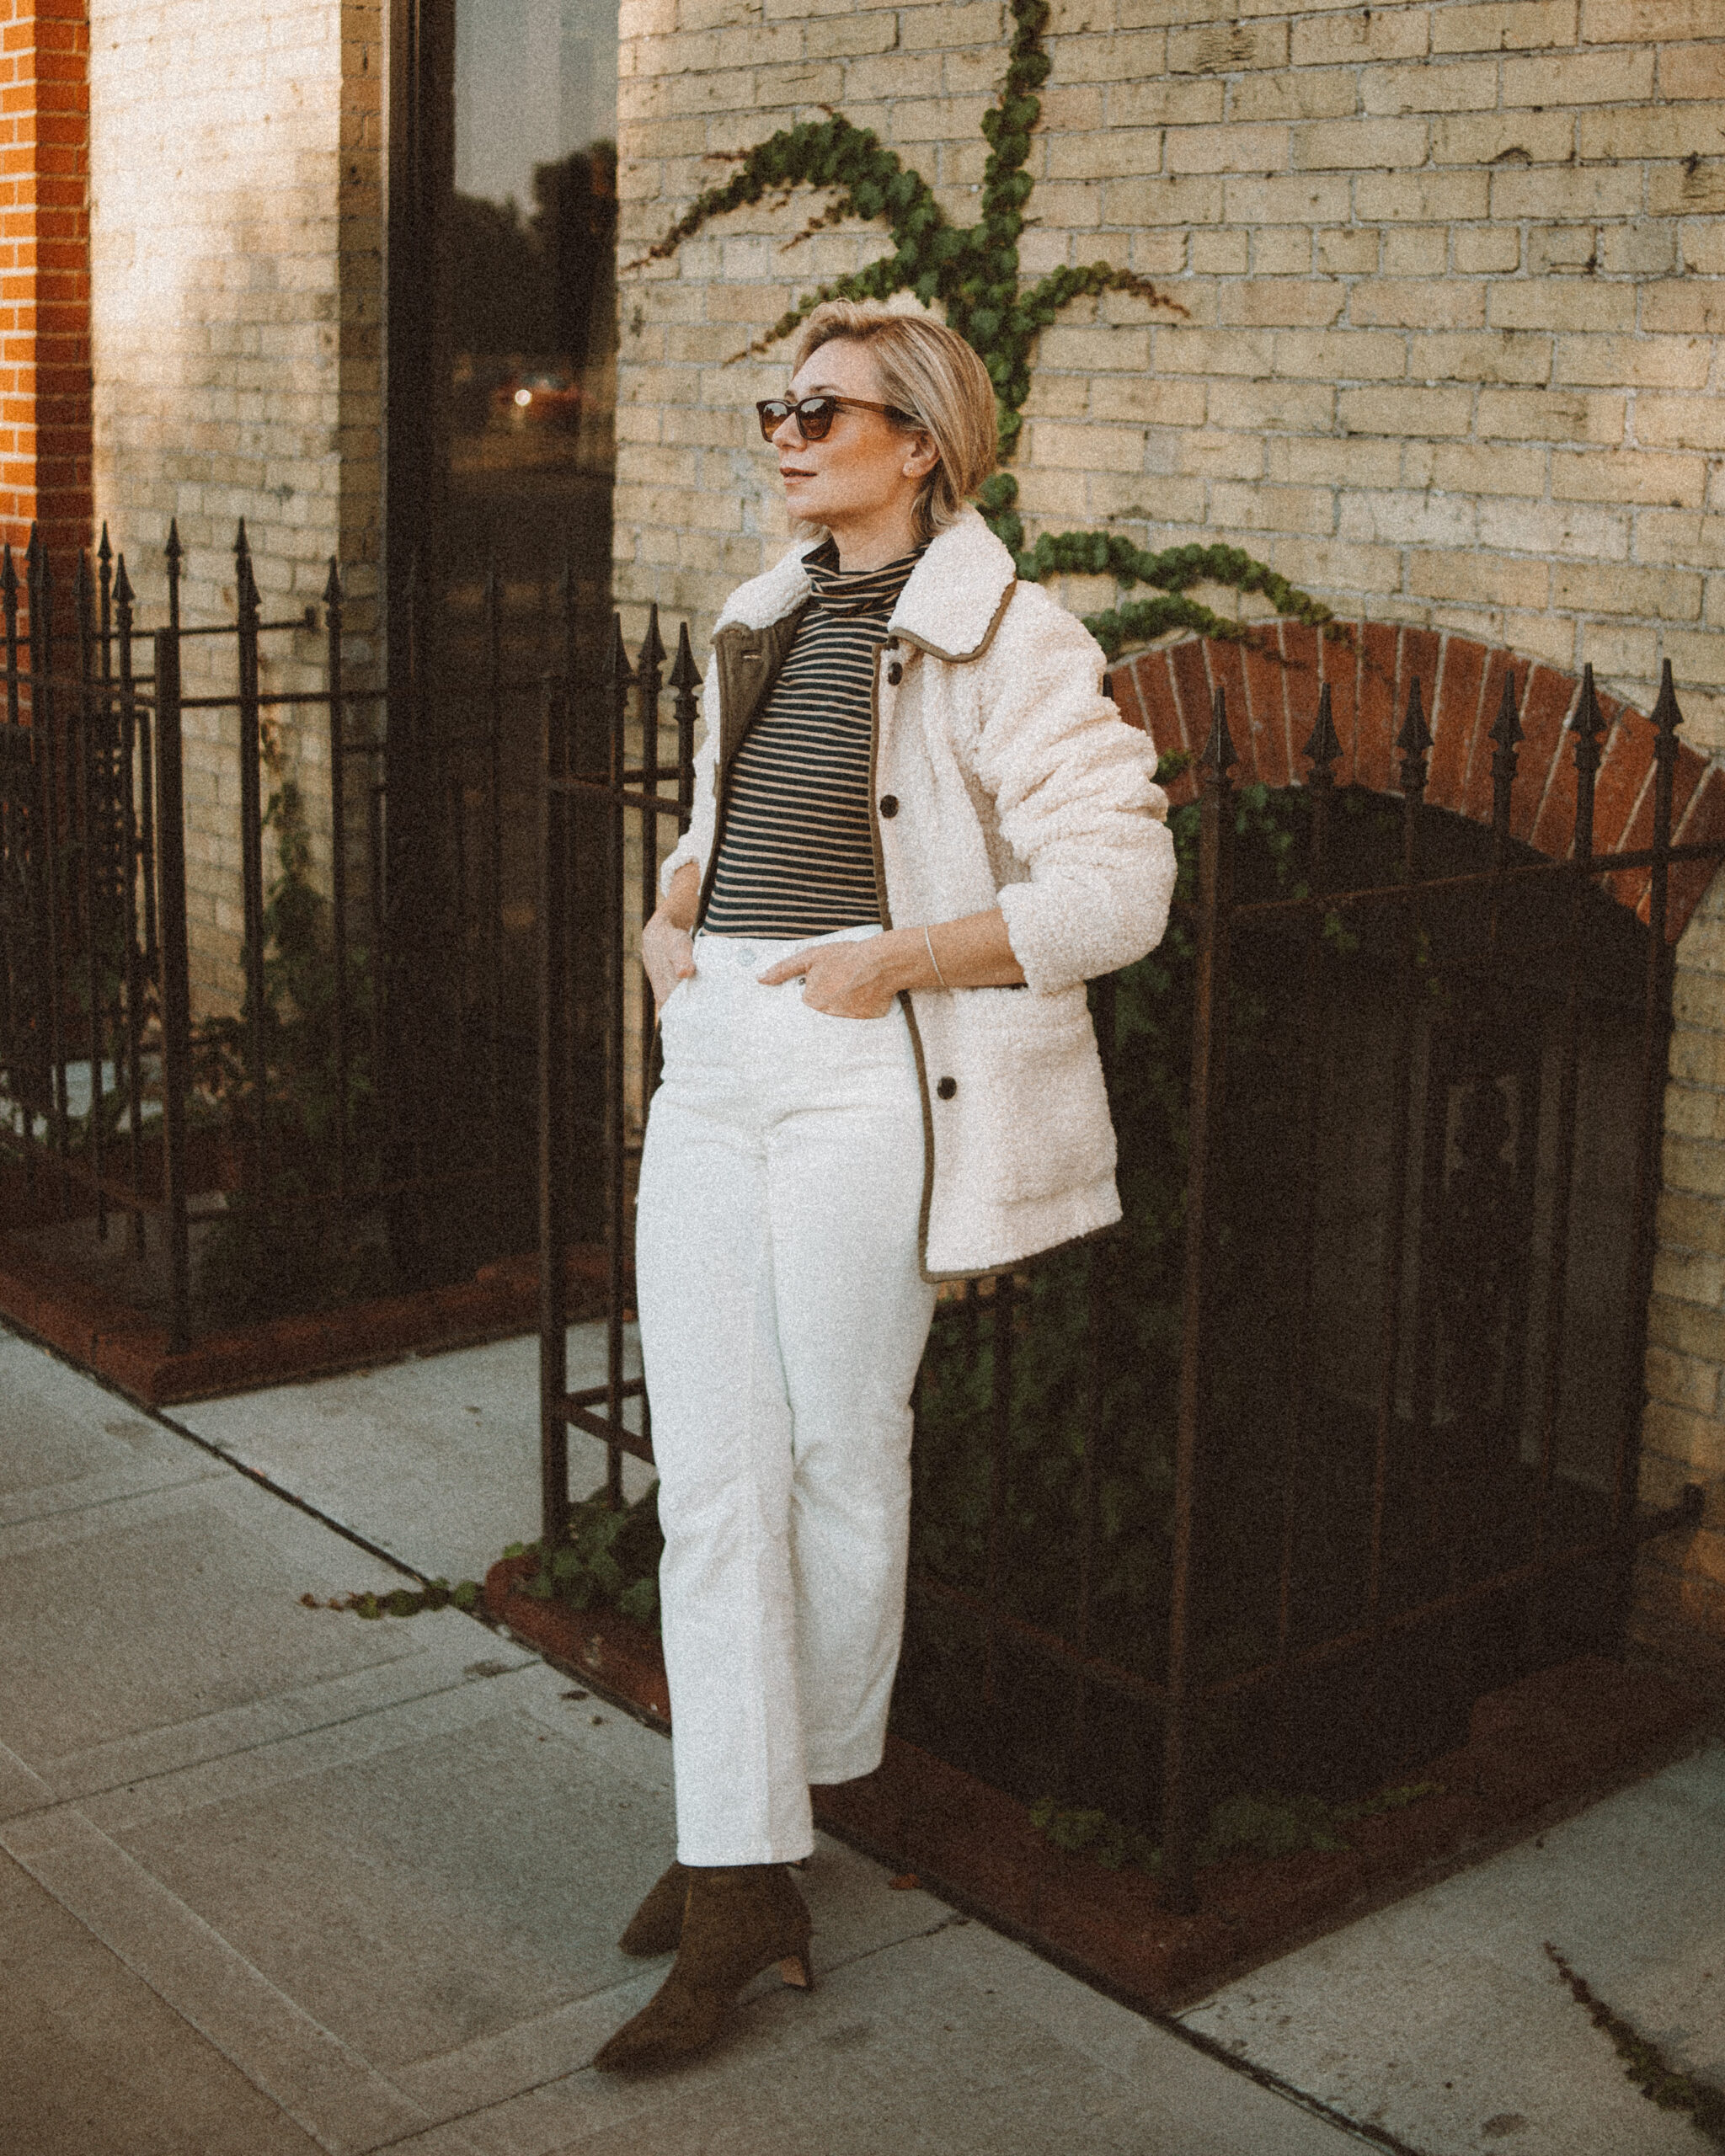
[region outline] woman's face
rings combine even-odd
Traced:
[[[907,516],[937,457],[927,435],[910,430],[879,412],[841,408],[823,441],[806,442],[793,414],[772,436],[792,518],[836,530],[868,525],[901,511]],[[880,404],[887,402],[873,356],[864,344],[835,339],[820,346],[793,378],[788,394],[793,400],[825,392]]]

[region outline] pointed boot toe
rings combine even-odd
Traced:
[[[674,1951],[681,1942],[690,1874],[681,1864],[674,1861],[643,1900],[617,1943],[622,1952],[644,1959]]]
[[[720,2033],[738,1995],[756,1976],[777,1962],[786,1983],[806,1989],[813,1984],[809,1952],[811,1924],[806,1904],[782,1866],[775,1865],[724,1870],[692,1867],[678,1958],[654,1999],[603,2045],[592,2063],[601,2072],[641,2072],[672,2063],[704,2050]]]

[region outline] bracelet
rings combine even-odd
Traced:
[[[933,951],[928,926],[925,925],[924,933],[926,947],[938,984],[943,990],[948,990],[948,986],[945,980]]]

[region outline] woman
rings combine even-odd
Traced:
[[[910,1498],[911,1394],[940,1280],[989,1273],[1118,1219],[1114,1135],[1082,982],[1141,957],[1162,935],[1175,869],[1152,748],[1101,693],[1102,654],[1084,628],[1015,567],[967,500],[993,466],[996,412],[986,370],[963,340],[928,318],[837,302],[809,317],[787,398],[759,407],[794,520],[815,534],[730,598],[715,633],[692,828],[667,862],[642,952],[660,1011],[665,1071],[647,1128],[638,1202],[637,1296],[665,1540],[660,1587],[672,1715],[679,1854],[622,1935],[627,1951],[680,1951],[660,1992],[597,2055],[601,2068],[657,2065],[709,2041],[741,1987],[774,1962],[806,1985],[810,1917],[787,1870],[813,1849],[809,1785],[861,1776],[879,1764],[902,1626]]]

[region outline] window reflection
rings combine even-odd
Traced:
[[[451,225],[452,385],[450,507],[457,546],[494,542],[505,579],[539,584],[558,571],[568,544],[586,601],[603,606],[607,567],[615,371],[617,0],[457,0],[455,81],[455,193]]]
[[[426,991],[449,998],[442,1024],[456,1075],[445,1090],[451,1114],[483,1099],[495,1169],[461,1227],[465,1241],[452,1275],[499,1254],[531,1251],[536,1239],[537,931],[542,674],[563,668],[567,649],[563,577],[567,563],[580,652],[608,653],[615,356],[617,0],[454,0],[454,183],[445,226],[451,388],[447,421],[442,597],[425,648],[436,639],[427,689],[437,712],[453,817],[438,855],[438,878],[462,923],[459,996],[451,967]],[[578,879],[569,895],[585,907],[586,886]]]

